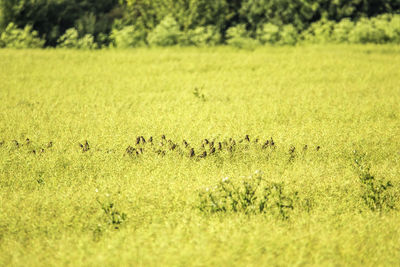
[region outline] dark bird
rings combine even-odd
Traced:
[[[153,137],[151,136],[148,140],[152,145],[153,142]]]
[[[212,147],[211,151],[210,149],[210,154],[216,153],[214,152],[216,151],[215,147]]]
[[[268,140],[263,144],[262,148],[265,149],[267,148],[269,144],[269,140]]]
[[[245,138],[246,141],[250,142],[250,140],[249,135],[246,135]]]
[[[183,140],[183,145],[186,147],[188,147],[188,144],[186,140]]]
[[[142,135],[140,138],[143,143],[146,143],[146,141],[144,137]]]
[[[316,149],[316,151],[319,151],[321,147],[319,146],[317,146]]]
[[[90,148],[88,141],[87,140],[83,146],[83,144],[79,144],[82,149],[82,152],[85,152],[89,150]]]
[[[205,158],[207,156],[207,152],[205,151],[198,157],[201,158]]]
[[[195,156],[195,152],[193,148],[191,148],[189,154],[190,157],[194,157]]]
[[[128,146],[126,149],[126,153],[130,155],[132,155],[135,150],[132,146]]]
[[[136,145],[140,144],[141,138],[138,136],[136,139]]]
[[[47,148],[51,148],[53,146],[53,142],[51,141],[47,144]]]

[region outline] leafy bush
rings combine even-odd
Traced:
[[[303,38],[306,42],[315,43],[326,43],[332,41],[332,35],[334,28],[335,23],[332,21],[325,20],[321,20],[312,24],[311,24],[309,28],[303,32]]]
[[[298,41],[299,36],[298,32],[294,26],[290,24],[284,26],[283,27],[280,34],[281,38],[280,39],[279,44],[284,45],[295,45]]]
[[[141,46],[145,44],[146,33],[142,30],[138,30],[133,26],[126,26],[121,29],[113,29],[110,36],[112,40],[115,47],[118,48],[129,48],[134,47]]]
[[[373,21],[365,18],[362,18],[362,19],[358,21],[353,29],[350,33],[349,38],[350,42],[355,43],[383,43],[385,40],[385,32],[381,29],[376,28]]]
[[[345,43],[349,41],[349,35],[353,28],[354,28],[354,24],[350,19],[346,18],[344,19],[343,19],[339,22],[335,24],[334,24],[332,33],[332,37],[331,37],[334,42],[343,43]]]
[[[270,44],[276,44],[280,39],[280,30],[279,26],[275,25],[271,23],[267,23],[257,30],[257,39],[263,44],[269,43]]]
[[[187,45],[203,46],[208,45],[216,45],[220,43],[221,41],[221,34],[220,34],[215,26],[201,26],[194,29],[188,30],[185,34],[185,36],[181,42],[182,44]]]
[[[46,37],[46,45],[57,46],[57,41],[66,30],[73,27],[77,28],[80,35],[91,34],[96,37],[99,33],[109,34],[114,19],[122,16],[122,11],[120,10],[121,4],[119,0],[104,0],[100,1],[86,0],[73,1],[67,0],[0,0],[0,11],[2,11],[2,18],[0,18],[0,29],[12,22],[19,27],[23,27],[28,24],[33,25],[35,30],[42,36]]]
[[[371,174],[369,164],[365,160],[365,154],[361,154],[355,151],[354,166],[359,176],[359,180],[362,187],[362,193],[361,197],[368,208],[372,211],[379,211],[390,210],[395,208],[395,201],[396,197],[391,189],[393,188],[391,181],[386,181],[377,178]]]
[[[199,203],[198,207],[202,212],[209,213],[217,213],[222,212],[252,214],[268,214],[278,216],[283,219],[288,219],[290,211],[294,209],[294,200],[297,196],[297,192],[291,193],[286,192],[284,184],[271,182],[264,179],[262,173],[258,171],[255,174],[246,178],[236,179],[223,178],[216,186],[202,190],[199,194]]]
[[[176,21],[172,16],[166,16],[160,23],[160,24],[156,26],[152,32],[151,31],[147,37],[147,40],[150,45],[159,46],[171,46],[176,45],[179,43],[182,36],[182,33],[177,22]]]
[[[252,49],[258,45],[259,44],[257,40],[250,38],[249,34],[246,30],[246,25],[244,24],[239,24],[239,25],[229,28],[226,33],[227,44],[235,47],[240,48]]]
[[[32,26],[28,25],[23,28],[25,29],[19,29],[14,23],[11,23],[6,27],[5,31],[1,33],[0,38],[0,47],[15,48],[21,49],[22,48],[40,48],[44,46],[45,41],[41,40],[37,32],[32,29]]]
[[[93,49],[97,48],[97,44],[94,42],[94,38],[92,35],[88,34],[85,35],[81,38],[79,38],[78,32],[75,28],[71,28],[66,31],[65,34],[60,37],[58,41],[59,44],[58,47],[63,48],[87,49]]]

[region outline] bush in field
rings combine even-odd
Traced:
[[[202,27],[203,26],[192,29],[191,29],[186,32],[182,40],[181,39],[181,44],[186,45],[202,46],[209,45],[216,45],[220,43],[221,41],[221,35],[218,31],[218,29],[214,26],[208,26]]]
[[[386,181],[382,179],[377,178],[371,174],[370,168],[371,169],[370,165],[366,162],[365,158],[366,154],[364,154],[354,151],[354,167],[359,176],[359,181],[361,185],[362,189],[361,197],[364,203],[371,211],[375,211],[379,212],[391,210],[395,209],[396,198],[398,200],[398,195],[392,190],[394,186],[391,181]]]
[[[259,44],[257,40],[250,38],[248,31],[246,29],[246,25],[244,24],[239,24],[239,25],[229,28],[226,33],[226,39],[227,44],[238,48],[244,48],[251,49],[258,45]]]
[[[182,37],[182,33],[178,24],[175,19],[171,16],[167,16],[148,34],[147,38],[147,42],[151,45],[158,46],[170,46],[177,45]]]
[[[331,37],[334,42],[341,43],[345,43],[349,41],[349,35],[352,30],[353,29],[355,24],[351,20],[346,18],[347,19],[343,19],[339,22],[333,25],[332,37]]]
[[[17,49],[26,48],[40,48],[44,46],[45,41],[40,38],[37,32],[32,29],[32,26],[28,25],[23,28],[25,29],[19,29],[14,23],[10,23],[6,28],[0,35],[0,47],[13,48],[19,48]]]
[[[245,178],[237,179],[223,178],[216,186],[207,188],[199,193],[199,203],[198,207],[202,212],[209,213],[233,213],[256,214],[268,214],[278,216],[283,219],[288,219],[290,211],[294,209],[294,202],[297,196],[297,192],[290,193],[285,191],[285,186],[281,183],[275,183],[264,179],[261,172],[257,172],[253,175]]]
[[[383,43],[385,39],[385,32],[381,29],[376,28],[373,21],[368,19],[362,18],[356,23],[354,28],[353,29],[350,33],[349,38],[350,42],[355,43]]]
[[[92,35],[88,34],[85,35],[81,38],[79,38],[79,35],[77,30],[73,28],[66,30],[65,34],[60,37],[58,41],[58,47],[63,48],[87,49],[93,49],[97,48],[97,46]]]
[[[280,39],[279,44],[284,45],[295,45],[298,41],[299,36],[298,32],[294,26],[290,24],[288,25],[283,26],[280,34],[281,38]]]
[[[271,44],[275,44],[279,41],[280,37],[280,30],[279,26],[275,25],[271,23],[267,23],[261,26],[257,31],[256,36],[257,34],[257,39],[263,44],[267,44],[265,43]]]
[[[307,42],[314,43],[326,43],[332,41],[332,31],[333,33],[335,23],[332,21],[325,20],[321,20],[319,21],[314,23],[310,25],[310,27],[302,33],[303,40]]]
[[[133,26],[126,26],[121,29],[113,29],[110,36],[113,43],[116,48],[129,48],[134,47],[141,46],[145,44],[146,33],[142,30],[139,30]]]

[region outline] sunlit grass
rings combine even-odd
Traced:
[[[202,49],[189,48],[143,49],[122,51],[0,50],[0,265],[188,265],[355,265],[398,265],[400,257],[399,209],[400,161],[400,48],[393,46],[309,46],[303,47],[260,48],[252,52],[223,47]],[[274,216],[273,212],[252,213],[228,208],[224,211],[208,212],[199,208],[203,191],[219,185],[224,177],[238,181],[238,193],[246,188],[241,181],[256,171],[262,171],[264,179],[273,185],[278,184],[296,197],[290,195],[293,206],[286,216]],[[378,185],[390,185],[378,192],[382,203],[365,200]],[[364,169],[357,168],[358,155],[362,155]],[[137,143],[140,135],[147,141]]]

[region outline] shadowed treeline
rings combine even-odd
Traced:
[[[377,43],[400,42],[400,17],[390,15],[398,13],[400,8],[400,1],[378,0],[357,1],[299,0],[264,0],[260,1],[250,0],[235,1],[221,0],[214,1],[200,0],[119,0],[96,1],[92,0],[57,1],[53,0],[0,0],[0,47],[12,47],[16,48],[52,46],[92,49],[111,46],[124,48],[148,45],[157,46],[186,45],[213,45],[226,43],[239,47],[250,47],[261,44],[270,44],[291,45],[301,42],[330,42]],[[371,19],[382,14],[386,15]]]

